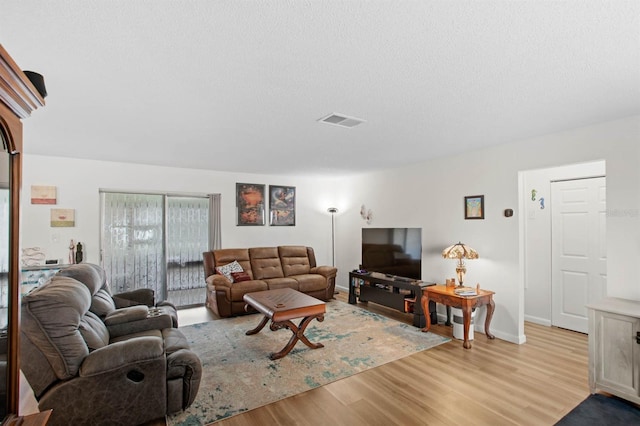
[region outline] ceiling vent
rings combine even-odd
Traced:
[[[353,117],[351,117],[336,113],[331,114],[318,120],[319,121],[325,123],[342,127],[351,128],[365,122],[365,120],[360,119]]]

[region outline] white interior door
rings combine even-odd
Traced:
[[[551,183],[552,233],[552,325],[586,333],[587,329],[587,304],[600,299],[606,296],[606,182],[604,177],[557,182]]]

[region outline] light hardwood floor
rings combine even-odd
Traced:
[[[288,425],[552,425],[588,396],[587,355],[587,335],[557,328],[525,323],[526,344],[518,345],[497,339],[489,341],[483,333],[477,332],[471,350],[463,350],[461,341],[455,340],[436,347],[303,393],[218,422],[216,426]],[[369,302],[360,306],[410,324],[413,317]],[[212,316],[203,307],[189,312],[190,319],[184,316],[185,321],[197,323],[200,317],[206,320]],[[452,327],[437,325],[431,329],[435,333],[452,337]],[[346,303],[347,294],[342,291],[336,296],[339,301]]]

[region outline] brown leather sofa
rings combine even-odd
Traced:
[[[329,266],[317,266],[314,252],[311,247],[299,246],[279,246],[273,247],[223,249],[203,252],[205,278],[207,285],[206,306],[222,318],[246,313],[243,296],[248,293],[286,287],[291,288],[325,301],[333,298],[337,268]],[[224,275],[217,272],[216,268],[231,264],[237,262],[248,275],[248,280],[233,282]]]

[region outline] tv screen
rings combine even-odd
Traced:
[[[422,247],[421,228],[362,228],[362,263],[360,268],[370,272],[376,272],[421,280],[421,259]]]

